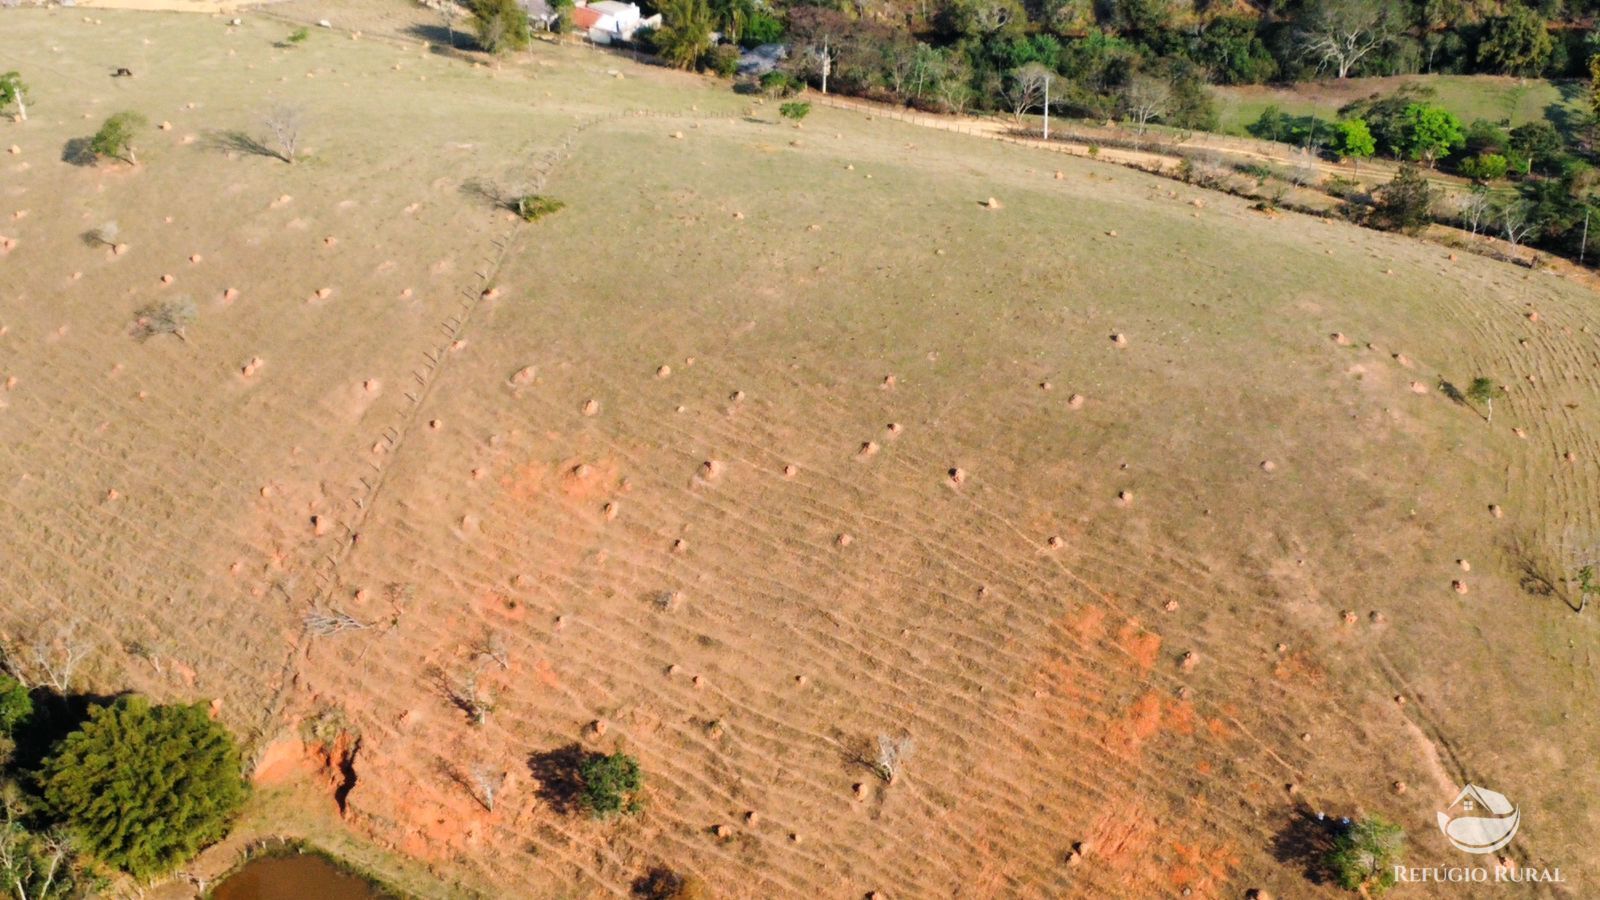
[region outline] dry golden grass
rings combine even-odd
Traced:
[[[1570,284],[1404,239],[1289,215],[1268,220],[1235,202],[1111,167],[820,109],[800,135],[721,87],[587,51],[542,47],[500,69],[476,67],[393,40],[424,20],[367,2],[363,38],[318,30],[303,48],[275,49],[283,23],[105,13],[97,27],[66,11],[9,13],[0,48],[39,88],[32,122],[0,125],[0,232],[17,242],[0,262],[0,465],[6,632],[71,622],[97,643],[90,681],[174,698],[209,697],[271,766],[246,829],[305,832],[433,894],[614,896],[658,864],[703,879],[717,896],[1236,896],[1255,886],[1285,897],[1321,894],[1274,845],[1294,809],[1379,812],[1407,826],[1416,863],[1467,864],[1429,828],[1455,783],[1476,779],[1515,798],[1527,812],[1514,855],[1582,880],[1593,874],[1593,620],[1532,592],[1522,565],[1596,533],[1594,298]],[[563,813],[537,761],[570,744],[637,754],[646,771],[646,811],[608,823]],[[294,166],[219,149],[208,133],[252,128],[257,111],[280,101],[306,108],[308,158]],[[145,135],[138,169],[63,164],[60,148],[123,107],[173,125]],[[533,226],[509,220],[463,184],[533,184],[568,207]],[[135,309],[184,293],[198,305],[186,339],[129,337]],[[1507,384],[1491,426],[1431,386],[1480,374]],[[315,747],[329,727],[357,774],[340,819]],[[915,741],[892,785],[865,765],[881,734]],[[316,637],[302,626],[308,610],[343,611],[369,627]],[[494,708],[479,727],[449,697],[473,674]],[[462,785],[475,770],[506,779],[491,813]],[[86,246],[79,234],[111,219],[127,252]]]

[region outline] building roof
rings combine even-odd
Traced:
[[[587,6],[578,6],[573,9],[573,22],[577,27],[585,29],[596,27],[603,17],[603,13]]]

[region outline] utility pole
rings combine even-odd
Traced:
[[[1045,75],[1045,140],[1047,144],[1050,139],[1050,75]]]
[[[827,93],[827,85],[828,79],[831,69],[831,56],[829,39],[825,38],[822,54],[821,65],[821,91],[825,96]]]
[[[1578,262],[1581,267],[1583,264],[1586,251],[1587,233],[1589,222],[1590,212],[1590,208],[1586,205],[1582,239],[1580,247],[1580,254]]]

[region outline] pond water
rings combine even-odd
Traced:
[[[215,900],[353,900],[386,900],[388,895],[381,893],[368,882],[340,868],[319,855],[308,853],[258,858],[247,863],[236,872],[217,884],[210,896]]]

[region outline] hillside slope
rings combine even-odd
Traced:
[[[1596,772],[1581,764],[1596,737],[1593,612],[1578,617],[1532,576],[1558,583],[1563,548],[1600,543],[1591,499],[1599,468],[1594,298],[1567,283],[1394,236],[1284,215],[1116,168],[822,108],[799,129],[722,86],[585,50],[542,47],[499,68],[474,66],[395,41],[320,32],[302,48],[276,49],[277,21],[104,13],[99,27],[63,10],[9,12],[0,49],[38,85],[32,121],[0,127],[0,226],[0,378],[0,503],[9,565],[0,570],[7,634],[68,622],[97,646],[91,679],[174,698],[221,697],[220,715],[265,752],[297,741],[304,722],[336,720],[358,741],[342,821],[365,841],[426,862],[444,894],[610,896],[657,863],[700,874],[724,896],[1160,896],[1317,895],[1297,854],[1303,813],[1380,812],[1407,827],[1415,865],[1471,865],[1438,836],[1432,817],[1468,779],[1506,793],[1525,809],[1514,858],[1563,870],[1576,897],[1595,870]],[[551,753],[572,744],[639,755],[649,787],[641,816],[603,823],[565,812]],[[62,147],[123,107],[153,120],[136,169],[63,163]],[[310,158],[291,166],[237,149],[265,106],[285,102],[305,108]],[[182,292],[200,308],[185,341],[129,337],[138,308]],[[483,199],[487,187],[543,191],[568,207],[528,226]],[[1436,389],[1482,374],[1507,385],[1491,423]],[[266,782],[261,796],[320,815],[332,803],[315,777]],[[892,785],[861,764],[881,735],[911,737],[915,749]],[[494,711],[477,727],[449,698],[474,671]],[[369,627],[316,637],[302,626],[308,610],[345,611]],[[491,813],[461,784],[479,771],[507,777]],[[80,236],[112,219],[128,249],[119,255]]]

